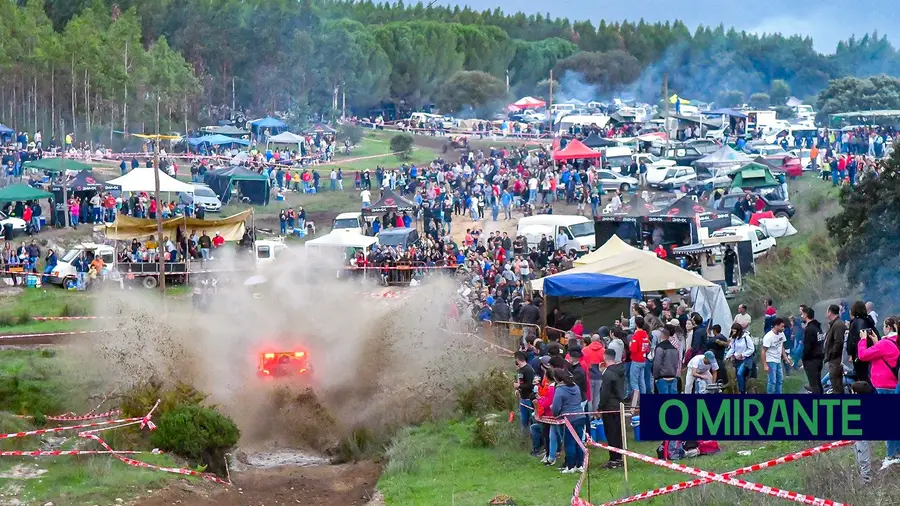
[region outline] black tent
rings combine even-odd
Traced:
[[[121,189],[119,185],[110,184],[100,180],[96,177],[88,170],[83,170],[76,174],[74,178],[65,183],[65,187],[69,192],[94,191],[117,191]],[[62,192],[63,185],[58,182],[51,185],[51,191],[56,192]]]
[[[415,204],[389,189],[382,190],[380,199],[369,207],[362,210],[363,215],[379,213],[383,213],[391,210],[397,212],[410,212],[414,210]]]
[[[240,166],[232,166],[205,173],[204,181],[219,197],[223,204],[227,203],[231,196],[233,186],[236,182],[239,187],[239,195],[248,198],[251,204],[260,205],[267,205],[269,201],[269,180],[265,175],[252,171]]]
[[[600,148],[617,146],[618,143],[610,139],[601,138],[595,131],[581,142],[588,147],[593,148]]]

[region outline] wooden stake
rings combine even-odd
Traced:
[[[622,435],[622,442],[623,450],[627,450],[627,435],[626,428],[625,407],[624,403],[620,401],[620,419]],[[628,482],[628,470],[627,457],[623,455],[624,477],[626,482]]]

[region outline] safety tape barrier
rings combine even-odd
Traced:
[[[48,416],[44,418],[49,421],[82,421],[106,418],[119,415],[121,414],[121,410],[116,409],[104,413],[96,414],[88,414],[81,416],[71,413],[55,416]],[[35,416],[27,415],[17,415],[16,418],[33,419]]]
[[[587,441],[588,445],[623,455],[647,463],[697,477],[747,490],[777,498],[815,506],[845,506],[845,504],[828,499],[824,499],[808,495],[750,482],[716,473],[705,471],[689,466],[656,458],[593,441],[588,436]],[[566,427],[574,437],[578,445],[585,450],[585,455],[589,454],[584,444],[577,434],[570,422],[566,420]],[[572,506],[588,506],[587,502],[573,494]]]
[[[836,441],[787,455],[754,465],[741,468],[722,474],[723,477],[734,477],[777,466],[782,464],[796,461],[808,457],[853,444],[853,441]],[[711,483],[713,480],[704,478],[675,484],[634,495],[629,497],[601,504],[600,506],[614,506],[643,500]]]
[[[0,456],[44,456],[109,455],[130,466],[155,470],[175,474],[199,477],[205,480],[225,485],[233,485],[230,481],[223,480],[212,474],[181,468],[163,467],[122,456],[126,454],[161,453],[155,449],[151,452],[129,451],[116,451],[95,433],[139,424],[141,428],[153,431],[156,427],[151,418],[161,401],[157,400],[149,412],[144,416],[87,424],[22,432],[0,435],[0,439],[20,438],[29,436],[83,429],[89,429],[77,433],[78,437],[94,441],[101,445],[105,451],[70,450],[46,451],[14,451],[0,452]]]
[[[85,320],[108,319],[114,319],[119,317],[109,316],[33,316],[32,319],[38,321],[55,321],[78,320]]]
[[[100,333],[114,332],[117,329],[106,329],[102,330],[69,331],[61,332],[37,333],[26,334],[0,335],[0,344],[4,340],[8,340],[28,338],[55,337]]]
[[[538,422],[554,425],[563,425],[564,423],[563,418],[566,418],[582,416],[597,416],[605,414],[620,414],[620,410],[612,410],[608,411],[596,411],[586,412],[566,413],[565,416],[555,417],[535,417]],[[520,402],[519,406],[535,412],[535,408]],[[639,413],[639,408],[633,408],[634,413]],[[630,416],[633,414],[626,412],[626,417]]]
[[[493,350],[505,356],[510,357],[514,356],[514,352],[494,343],[486,340],[480,337],[475,334],[468,332],[463,332],[450,330],[443,327],[438,327],[443,331],[447,333],[456,335],[460,335],[474,339],[482,342],[489,346]]]

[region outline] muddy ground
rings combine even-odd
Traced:
[[[254,469],[232,474],[234,486],[228,487],[220,485],[183,480],[149,496],[133,502],[133,506],[265,506],[301,504],[308,506],[365,506],[372,501],[376,484],[381,471],[379,464],[369,461],[348,464],[305,467],[288,466],[272,469]]]

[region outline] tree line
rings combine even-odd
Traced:
[[[874,34],[841,42],[832,56],[816,52],[809,37],[749,34],[720,26],[690,29],[680,21],[670,23],[573,21],[548,16],[433,5],[337,0],[10,0],[0,3],[0,66],[0,119],[21,129],[89,132],[99,141],[116,130],[154,131],[157,105],[161,106],[161,130],[184,131],[189,123],[213,121],[227,116],[233,107],[257,115],[278,111],[296,124],[313,115],[329,116],[344,106],[360,114],[389,101],[411,109],[436,102],[445,111],[492,105],[527,93],[547,97],[550,73],[564,91],[580,89],[599,99],[624,90],[650,102],[659,99],[663,76],[668,76],[670,89],[683,96],[725,102],[777,102],[790,92],[802,98],[813,97],[836,77],[900,72],[900,57],[885,37]]]

